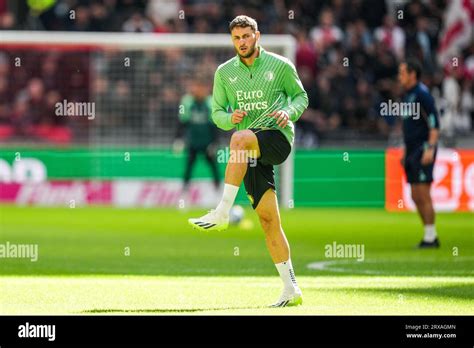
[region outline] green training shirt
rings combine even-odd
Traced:
[[[259,55],[251,66],[246,66],[240,59],[238,55],[219,66],[215,72],[212,101],[212,118],[218,127],[224,130],[229,130],[235,127],[239,130],[252,128],[277,129],[283,133],[292,146],[294,141],[294,123],[308,106],[308,98],[294,66],[288,59],[279,55],[265,51],[261,46]],[[282,128],[276,125],[276,119],[266,115],[279,110],[285,110],[288,114],[290,119],[286,127]],[[233,111],[237,109],[248,112],[240,123],[235,125],[231,121],[231,114],[229,107]]]

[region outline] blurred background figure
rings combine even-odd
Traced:
[[[152,32],[154,28],[153,27],[152,23],[143,16],[138,12],[136,12],[124,23],[122,28],[124,32]]]
[[[179,106],[179,114],[180,126],[178,129],[178,140],[184,132],[184,142],[187,154],[186,165],[183,180],[183,192],[187,191],[198,155],[203,155],[212,173],[215,189],[219,191],[220,182],[220,178],[217,166],[215,143],[217,139],[217,129],[211,119],[212,105],[211,106],[212,99],[210,93],[208,79],[202,75],[194,78],[190,83],[190,93],[183,96]]]
[[[403,30],[398,26],[396,24],[395,18],[391,15],[386,15],[384,18],[383,25],[375,30],[374,35],[377,41],[378,41],[390,49],[391,52],[399,59],[403,59],[405,51],[405,34]]]

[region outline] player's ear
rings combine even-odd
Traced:
[[[255,35],[257,42],[260,38],[260,31],[256,31],[255,34]]]

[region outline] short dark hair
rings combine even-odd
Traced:
[[[232,20],[229,25],[229,31],[232,32],[232,30],[236,27],[242,27],[240,28],[250,27],[254,32],[258,31],[258,26],[256,20],[248,16],[244,15],[239,15]]]
[[[408,72],[415,72],[417,80],[418,80],[421,78],[422,70],[421,64],[417,59],[413,58],[409,58],[403,63],[407,65],[406,66]]]

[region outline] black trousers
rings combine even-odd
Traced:
[[[212,172],[215,187],[218,188],[220,183],[220,179],[218,171],[216,157],[208,153],[207,148],[194,148],[190,147],[188,150],[188,156],[184,176],[184,185],[186,186],[189,184],[194,166],[196,162],[197,156],[200,153],[204,154],[206,160]]]

